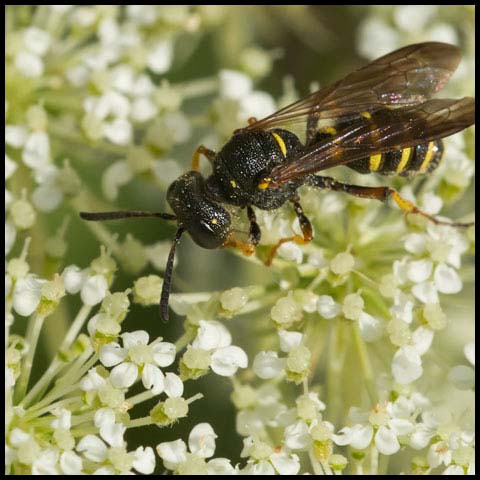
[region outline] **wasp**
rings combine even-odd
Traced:
[[[405,213],[421,215],[438,224],[445,223],[427,214],[388,186],[371,187],[342,183],[331,177],[317,174],[329,168],[343,165],[358,172],[411,177],[432,172],[439,165],[443,150],[442,139],[474,124],[474,98],[450,99],[431,99],[433,95],[443,87],[460,62],[460,51],[456,46],[438,42],[426,42],[405,47],[381,57],[331,85],[321,89],[263,119],[250,118],[247,126],[237,130],[218,153],[200,145],[193,154],[191,170],[176,179],[168,188],[166,200],[175,214],[138,211],[120,211],[96,213],[79,213],[84,220],[97,221],[134,217],[155,217],[176,221],[178,226],[167,261],[160,302],[160,317],[168,321],[168,303],[175,250],[183,233],[188,232],[195,243],[204,248],[235,247],[247,255],[253,254],[262,234],[253,209],[273,210],[290,201],[299,220],[302,234],[280,239],[270,252],[265,264],[270,264],[280,245],[291,240],[304,245],[313,239],[312,225],[303,211],[297,191],[303,185],[386,202],[390,197]],[[236,206],[246,210],[249,221],[248,239],[244,241],[235,238],[231,215],[222,204]],[[204,155],[211,162],[212,172],[206,179],[198,170],[200,155]],[[303,142],[292,130],[299,125],[306,134]],[[462,223],[447,223],[454,226],[469,226]]]

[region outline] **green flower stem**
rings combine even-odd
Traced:
[[[127,403],[133,406],[148,400],[154,397],[155,395],[150,391],[152,390],[147,390],[145,391],[133,396],[126,399]]]
[[[377,392],[375,386],[373,373],[367,349],[365,343],[360,334],[359,327],[357,321],[352,325],[353,329],[354,342],[356,346],[360,362],[360,366],[364,376],[366,389],[371,402],[374,406],[378,401]]]
[[[91,355],[91,351],[85,351],[75,362],[69,372],[59,379],[57,383],[61,384],[61,383],[65,382],[70,384],[74,382],[78,382],[98,360],[98,354],[93,354],[89,359],[87,358]]]
[[[215,93],[218,89],[218,79],[215,77],[209,77],[200,79],[178,84],[175,87],[180,93],[184,99],[199,97],[209,95]]]
[[[342,403],[338,401],[340,394],[340,390],[342,378],[341,372],[343,370],[346,352],[348,345],[348,340],[344,334],[345,325],[337,320],[333,323],[329,337],[329,343],[326,380],[327,394],[327,407],[329,411],[329,417],[333,419],[337,418],[339,409]]]
[[[370,448],[370,474],[373,475],[377,475],[378,473],[378,469],[379,453],[377,449],[373,443]]]
[[[153,424],[152,419],[150,416],[146,416],[144,417],[143,417],[127,421],[123,424],[128,428],[135,428],[144,426],[151,425]]]
[[[65,363],[56,356],[42,376],[28,393],[22,403],[24,407],[28,406],[36,397],[38,398],[41,394],[47,388],[51,381],[65,364]],[[62,343],[58,350],[63,351],[70,347],[77,336],[90,312],[92,307],[85,305],[83,305],[73,322]]]
[[[36,412],[41,409],[47,406],[50,408],[53,401],[60,397],[65,396],[69,394],[78,390],[78,384],[74,384],[63,388],[55,388],[45,397],[36,404],[29,409],[29,411]]]
[[[93,419],[96,412],[95,410],[91,410],[91,411],[85,413],[81,415],[76,415],[72,417],[71,422],[72,427],[74,427],[82,424],[83,423],[89,422],[93,423]]]
[[[197,400],[199,400],[203,398],[205,396],[201,393],[196,393],[198,394],[194,395],[188,399],[186,401],[187,404],[190,404]]]
[[[176,352],[180,352],[181,351],[195,338],[196,332],[193,331],[193,329],[189,329],[183,333],[180,338],[175,341]]]
[[[77,429],[74,428],[70,430],[71,435],[76,438],[85,436],[90,434],[94,435],[98,433],[98,428],[92,425],[93,426],[77,428]]]
[[[93,145],[89,145],[85,137],[80,133],[78,133],[81,129],[73,130],[68,128],[60,122],[56,121],[49,121],[49,134],[63,142],[70,142],[80,144],[85,152],[85,146],[92,148],[94,148],[97,154],[101,152],[110,155],[117,155],[120,157],[125,157],[126,150],[124,146],[116,145],[103,140],[95,142]]]
[[[26,421],[35,418],[39,417],[57,408],[68,408],[72,409],[76,408],[71,406],[77,403],[79,408],[82,404],[82,396],[75,396],[52,403],[42,408],[36,410],[36,404],[32,409],[28,409],[22,420]]]
[[[77,337],[93,307],[83,304],[76,316],[60,347],[59,348],[60,351],[68,349],[72,344]]]
[[[26,342],[29,347],[28,351],[23,361],[21,372],[17,385],[14,398],[17,403],[21,401],[25,395],[29,380],[33,363],[33,360],[40,334],[46,315],[35,314],[30,317],[26,335]]]

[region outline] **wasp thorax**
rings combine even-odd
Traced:
[[[187,230],[194,241],[203,248],[212,249],[217,248],[226,242],[230,234],[231,218],[229,213],[222,207],[208,198],[205,189],[205,180],[199,172],[191,171],[186,173],[173,182],[170,186],[167,193],[167,200],[177,217],[178,223]]]

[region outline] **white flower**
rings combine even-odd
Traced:
[[[294,450],[305,450],[311,445],[312,441],[310,434],[310,429],[304,420],[299,420],[294,423],[286,427],[284,431],[285,444],[289,449]]]
[[[474,389],[475,385],[475,371],[472,367],[464,365],[457,365],[451,369],[448,377],[451,382],[459,389],[463,390],[467,390]],[[475,343],[470,343],[464,346],[464,354],[467,359],[471,364],[473,366],[475,366]]]
[[[403,346],[395,354],[392,361],[392,373],[396,382],[403,385],[411,383],[421,377],[423,372],[422,363],[420,355],[414,347],[410,346]]]
[[[165,376],[159,367],[164,367],[172,364],[175,358],[175,346],[167,342],[155,342],[148,346],[149,337],[147,332],[143,331],[122,334],[123,348],[116,342],[107,343],[101,347],[99,354],[100,360],[105,366],[110,367],[114,366],[110,373],[110,379],[114,387],[121,388],[129,388],[137,379],[140,372],[144,387],[150,390],[155,394],[159,394],[165,390]],[[177,384],[171,387],[170,392],[179,390]],[[174,383],[170,377],[170,384]]]
[[[428,304],[440,303],[439,302],[437,290],[434,283],[426,281],[428,282],[424,282],[416,284],[412,287],[411,291],[414,296],[423,303]]]
[[[399,292],[399,294],[395,296],[395,300],[394,305],[389,309],[393,319],[401,320],[408,324],[411,324],[413,320],[413,311],[414,303],[410,295],[405,295],[403,292]]]
[[[50,141],[47,133],[39,131],[29,134],[27,138],[22,152],[22,159],[24,163],[35,171],[46,167],[50,162]]]
[[[302,250],[299,245],[292,241],[281,244],[278,250],[278,255],[288,261],[294,261],[298,264],[302,263],[303,254]]]
[[[83,303],[89,306],[93,306],[101,302],[105,296],[108,290],[108,285],[106,280],[104,276],[98,274],[88,278],[83,284],[81,288],[81,298]]]
[[[409,280],[415,283],[420,283],[425,281],[429,278],[433,268],[433,262],[429,259],[421,259],[423,260],[412,261],[408,262],[407,267],[407,276]]]
[[[59,464],[61,470],[63,474],[68,475],[78,475],[82,473],[83,465],[83,461],[81,457],[76,454],[72,451],[64,451],[60,456]]]
[[[211,352],[211,365],[212,371],[222,376],[233,376],[239,368],[246,368],[248,365],[248,358],[244,350],[237,346],[231,346],[232,339],[229,331],[224,325],[216,321],[206,321],[200,320],[197,335],[192,344],[193,347]]]
[[[166,72],[169,70],[172,63],[173,55],[173,43],[169,40],[163,40],[156,43],[150,51],[147,60],[147,64],[150,69],[157,74],[161,74]]]
[[[302,341],[303,335],[302,333],[293,331],[288,331],[280,329],[278,332],[280,340],[280,347],[282,351],[288,353],[294,348],[300,345]]]
[[[13,294],[13,307],[18,314],[24,316],[29,316],[36,310],[41,298],[41,291],[42,287],[46,282],[46,280],[40,279],[35,275],[31,274],[26,274],[28,275],[24,278],[17,279]]]
[[[435,269],[434,276],[434,280],[435,286],[439,292],[446,294],[452,294],[460,292],[463,286],[462,282],[457,272],[452,268],[444,264],[439,264]]]
[[[229,331],[222,323],[215,321],[206,321],[200,320],[196,338],[191,345],[195,348],[199,348],[205,350],[213,350],[219,348],[225,347],[230,345],[232,339]]]
[[[386,404],[380,405],[376,405],[373,411],[368,416],[368,424],[357,424],[352,427],[345,427],[336,435],[332,435],[333,440],[339,445],[351,445],[353,448],[362,450],[368,447],[371,443],[373,438],[376,447],[381,454],[388,455],[392,455],[401,449],[397,437],[409,434],[413,430],[414,426],[412,422],[407,418],[402,418],[406,413],[403,408],[396,408],[395,403],[389,402]],[[349,416],[365,417],[365,415],[352,412]]]
[[[230,70],[224,69],[219,72],[219,92],[220,96],[239,100],[252,91],[253,83],[252,79],[245,74],[239,71]]]
[[[14,148],[19,148],[24,145],[28,137],[28,133],[26,127],[22,125],[5,125],[5,143],[10,146]]]
[[[158,454],[163,461],[166,468],[175,472],[182,471],[183,468],[188,466],[188,462],[192,462],[192,457],[199,459],[206,459],[213,456],[216,448],[216,441],[217,436],[209,423],[200,423],[195,426],[190,433],[188,441],[188,448],[191,454],[187,454],[187,446],[184,441],[179,439],[171,442],[164,442],[157,445],[156,449]],[[232,471],[232,468],[227,459],[215,459],[210,461],[207,465],[213,462],[211,467],[212,471],[219,469],[222,471]]]
[[[415,349],[419,355],[424,355],[429,349],[433,341],[434,333],[431,329],[423,326],[420,326],[413,332],[412,337],[412,345]]]
[[[35,27],[30,27],[25,30],[24,37],[24,46],[31,52],[40,56],[45,55],[50,45],[51,41],[49,33],[39,29]]]
[[[117,198],[119,188],[129,183],[134,175],[129,165],[126,161],[121,160],[113,163],[103,172],[102,179],[102,189],[105,196],[108,200],[112,201]]]
[[[72,294],[76,294],[80,291],[85,280],[86,272],[85,270],[82,271],[78,266],[74,265],[68,265],[62,273],[62,278],[64,282],[65,289],[68,293]]]
[[[241,470],[241,475],[272,475],[277,472],[281,475],[296,475],[300,469],[300,464],[298,456],[289,452],[288,448],[285,447],[274,449],[267,444],[251,437],[244,438],[244,446],[241,457],[250,457],[245,468]]]
[[[341,305],[335,302],[331,296],[323,295],[318,298],[317,303],[317,310],[321,316],[327,319],[331,319],[335,317],[341,313]]]
[[[361,312],[359,319],[359,327],[360,333],[363,339],[368,342],[372,342],[378,340],[383,335],[384,331],[384,327],[382,322],[376,318],[370,315],[365,312]]]
[[[152,474],[155,468],[155,457],[153,449],[150,447],[145,448],[141,446],[135,450],[134,455],[133,466],[138,473],[147,474]]]
[[[287,361],[283,358],[278,358],[278,353],[273,351],[264,351],[256,354],[253,364],[253,370],[257,376],[263,379],[267,379],[276,377],[280,375],[285,367]]]
[[[240,347],[234,346],[228,346],[217,349],[212,355],[211,360],[211,367],[214,372],[222,376],[233,376],[239,368],[246,368],[248,365],[248,358],[245,352]]]

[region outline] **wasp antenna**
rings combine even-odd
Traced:
[[[169,254],[166,266],[162,289],[160,301],[159,305],[160,315],[161,319],[166,323],[169,319],[168,307],[170,290],[173,265],[176,248],[179,242],[181,236],[185,230],[182,226],[177,231],[171,248]]]
[[[156,212],[136,211],[113,211],[109,212],[79,212],[81,218],[88,221],[101,221],[119,219],[129,218],[134,217],[154,217],[161,218],[167,220],[176,220],[176,216],[172,214]]]

